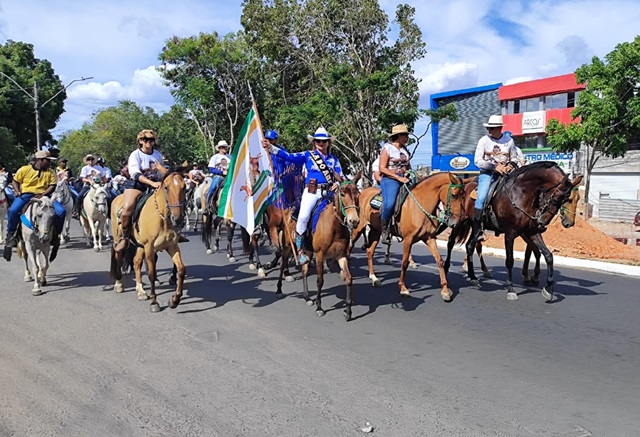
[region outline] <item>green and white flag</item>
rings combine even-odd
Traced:
[[[251,234],[261,219],[262,215],[273,199],[274,191],[274,180],[269,155],[262,145],[263,133],[259,117],[254,103],[252,108],[246,118],[239,136],[231,155],[231,161],[228,174],[220,197],[219,216],[229,219],[242,226]]]

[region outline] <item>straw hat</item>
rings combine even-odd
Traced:
[[[335,136],[331,136],[324,127],[319,127],[314,134],[315,135],[307,135],[307,137],[309,141],[313,141],[317,139],[321,140],[325,140],[334,141],[336,137]]]
[[[218,151],[222,147],[226,147],[228,151],[229,147],[228,143],[224,140],[220,140],[216,146],[215,145],[215,150]]]
[[[404,124],[400,124],[393,126],[391,132],[387,135],[390,137],[395,136],[393,135],[408,134],[410,133],[407,126]]]
[[[488,122],[483,124],[483,126],[487,128],[496,127],[502,127],[503,125],[503,119],[501,115],[491,115],[488,120]]]
[[[94,160],[95,163],[95,156],[91,155],[93,154],[89,154],[85,156],[83,160],[86,163],[88,163],[88,161],[90,158]]]

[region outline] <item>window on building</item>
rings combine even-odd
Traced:
[[[518,114],[520,111],[520,102],[519,100],[515,101],[511,100],[506,102],[506,114]]]
[[[553,95],[549,96],[546,96],[545,101],[545,109],[549,110],[550,109],[563,109],[569,107],[573,107],[573,105],[568,105],[568,97],[569,99],[568,93],[562,93]]]
[[[527,135],[529,136],[520,137],[519,140],[520,140],[517,144],[520,148],[525,149],[531,149],[542,148],[547,146],[546,135]]]
[[[518,112],[529,112],[538,111],[540,108],[540,100],[538,97],[534,97],[536,98],[523,99],[519,101],[519,106],[520,111]]]

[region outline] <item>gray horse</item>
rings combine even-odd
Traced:
[[[52,198],[58,201],[64,208],[66,213],[65,218],[61,240],[63,242],[68,242],[70,239],[70,224],[74,202],[67,182],[63,180],[58,182]]]
[[[18,247],[18,256],[22,257],[25,261],[25,271],[24,280],[28,282],[35,279],[32,294],[37,296],[42,294],[41,286],[47,285],[46,275],[49,265],[51,242],[54,231],[54,227],[55,211],[53,205],[53,200],[48,197],[44,196],[39,198],[35,198],[29,203],[21,221],[21,233],[22,237]]]

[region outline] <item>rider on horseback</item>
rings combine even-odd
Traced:
[[[93,183],[98,179],[102,182],[104,182],[102,167],[96,163],[96,158],[90,154],[85,156],[84,161],[86,165],[81,170],[79,177],[84,184],[80,192],[77,197],[74,207],[73,216],[75,218],[79,218],[85,196],[89,191]]]
[[[499,178],[498,177],[509,172],[509,163],[517,163],[519,160],[515,144],[511,136],[502,133],[503,121],[502,116],[498,115],[491,115],[487,123],[482,124],[487,129],[488,134],[479,139],[476,149],[474,160],[475,165],[481,170],[478,178],[477,195],[475,202],[474,218],[472,224],[472,238],[478,238],[482,231],[482,219],[483,213],[491,183]]]
[[[120,218],[122,233],[121,239],[115,244],[114,249],[118,253],[128,248],[132,216],[138,197],[149,187],[156,189],[162,184],[154,173],[158,166],[165,166],[161,153],[154,148],[157,136],[154,131],[147,129],[143,129],[137,135],[138,149],[130,154],[128,162],[128,168],[131,178],[125,182],[124,201]]]
[[[33,198],[45,196],[49,197],[54,193],[57,182],[56,172],[50,168],[51,161],[55,160],[48,151],[41,150],[35,153],[34,158],[36,162],[21,167],[14,176],[13,181],[13,186],[16,196],[14,201],[8,211],[8,218],[7,247],[17,247],[17,241],[16,232],[20,219],[20,215],[24,206]],[[62,233],[65,216],[65,208],[58,202],[54,200],[53,204],[56,216],[55,223],[55,231],[51,241],[52,249],[50,260],[55,259],[60,242],[60,234]]]
[[[346,179],[342,171],[340,163],[337,157],[329,153],[331,143],[335,137],[330,136],[324,127],[319,127],[313,136],[308,134],[308,139],[314,143],[314,150],[296,153],[289,153],[277,146],[273,146],[269,139],[262,140],[264,148],[273,154],[289,162],[304,164],[306,171],[305,188],[301,199],[298,218],[296,226],[296,243],[300,264],[306,264],[309,260],[303,249],[304,237],[313,210],[318,201],[322,198],[322,194],[329,189],[334,190],[339,187],[339,183]]]
[[[229,145],[225,140],[220,140],[216,146],[217,153],[212,156],[209,162],[208,167],[210,173],[215,174],[210,184],[207,194],[206,203],[208,206],[214,193],[223,181],[227,174],[231,158],[228,154]]]
[[[394,211],[396,200],[400,193],[400,189],[402,185],[408,183],[409,179],[405,176],[406,172],[411,169],[410,160],[410,154],[405,145],[408,141],[409,133],[408,127],[402,123],[393,127],[389,135],[390,141],[383,146],[380,156],[379,169],[381,176],[380,182],[383,202],[381,213],[381,241],[390,244],[390,238],[389,225]]]

